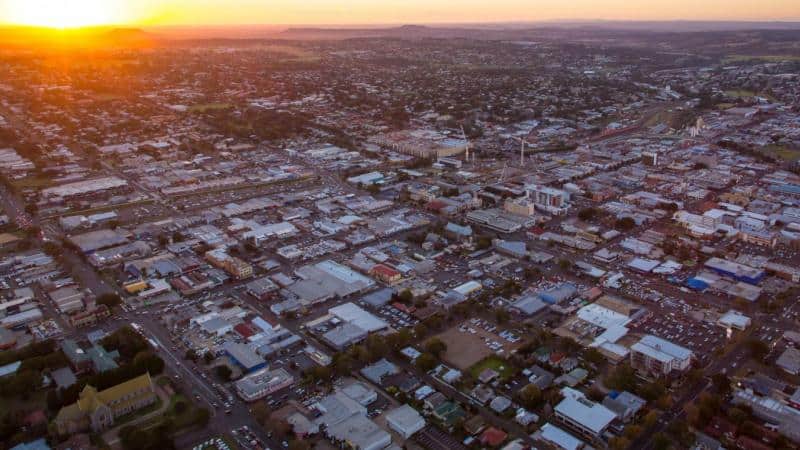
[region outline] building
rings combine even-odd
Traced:
[[[266,366],[266,361],[247,345],[228,341],[223,344],[223,348],[227,356],[246,373],[254,372],[263,368]]]
[[[208,251],[205,255],[206,259],[214,266],[224,270],[230,275],[239,280],[248,278],[253,275],[253,269],[250,264],[236,257],[227,254],[223,248]]]
[[[271,370],[265,368],[242,378],[235,383],[237,393],[244,401],[251,402],[257,400],[291,385],[294,383],[294,377],[282,368]]]
[[[800,375],[800,350],[795,348],[789,347],[778,358],[775,363],[776,365],[791,375]]]
[[[369,274],[374,277],[385,283],[389,284],[393,284],[401,280],[401,273],[398,271],[386,265],[382,264],[377,264],[370,269]]]
[[[367,408],[340,391],[333,394],[326,396],[314,406],[320,412],[320,416],[315,419],[315,424],[325,431],[326,436],[336,443],[341,443],[354,450],[381,450],[391,444],[391,435],[380,427],[367,417]]]
[[[704,265],[707,268],[712,270],[721,275],[743,282],[754,285],[759,284],[766,274],[763,270],[754,268],[735,262],[713,257],[706,261]]]
[[[604,399],[602,404],[616,414],[619,420],[626,423],[632,419],[646,406],[647,401],[627,391],[619,392],[611,391]]]
[[[616,417],[615,413],[604,406],[598,403],[593,402],[586,398],[582,392],[566,387],[561,391],[565,398],[554,408],[555,416],[568,427],[584,437],[591,440],[596,441],[600,440],[603,434],[610,424]]]
[[[61,409],[54,420],[59,434],[65,435],[89,430],[97,432],[107,429],[114,424],[115,419],[143,408],[156,402],[157,396],[150,375],[147,373],[99,392],[89,384],[80,392],[78,401]]]
[[[566,214],[569,208],[570,193],[562,190],[540,185],[528,185],[526,188],[527,194],[530,199],[535,205],[539,209],[550,214],[559,215]]]
[[[512,214],[529,217],[535,216],[535,204],[527,195],[526,197],[516,198],[508,198],[504,203],[504,210]]]
[[[744,330],[751,325],[751,320],[750,318],[735,310],[730,310],[724,314],[718,319],[717,324],[722,327],[728,329],[733,329]]]
[[[560,428],[549,423],[545,423],[536,437],[555,446],[556,448],[564,450],[579,450],[584,448],[584,442]]]
[[[686,372],[690,367],[695,354],[690,350],[658,337],[650,335],[644,335],[641,340],[630,347],[630,357],[631,365],[641,374],[657,378],[675,375]]]
[[[425,420],[415,409],[405,404],[388,412],[385,417],[387,423],[390,428],[399,434],[405,439],[411,438],[411,436],[425,427]]]

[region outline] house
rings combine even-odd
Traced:
[[[102,391],[98,391],[88,384],[81,392],[77,401],[70,405],[62,407],[55,419],[56,427],[59,433],[63,435],[90,430],[94,432],[98,432],[113,426],[115,419],[148,406],[156,402],[157,398],[154,385],[149,373],[145,374],[111,387]]]

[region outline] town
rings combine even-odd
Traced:
[[[645,31],[471,30],[412,27],[366,30],[289,29],[275,39],[191,39],[162,42],[130,31],[138,45],[62,54],[8,50],[0,58],[0,449],[266,449],[439,450],[491,449],[793,449],[800,443],[800,31],[744,31],[660,34]]]

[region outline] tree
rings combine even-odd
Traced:
[[[752,358],[760,361],[764,359],[769,352],[769,348],[768,344],[763,341],[758,339],[753,338],[747,341],[747,346],[748,350]]]
[[[425,350],[430,353],[439,358],[441,357],[442,353],[446,352],[448,346],[440,339],[435,337],[428,340],[425,344]]]
[[[192,349],[187,349],[185,353],[184,358],[191,361],[196,361],[198,356],[196,352]]]
[[[403,290],[397,294],[397,299],[401,302],[405,304],[409,304],[413,301],[414,297],[412,291],[409,289],[405,289]]]
[[[114,293],[104,293],[97,297],[96,302],[97,304],[106,306],[110,309],[121,304],[122,300],[118,294]]]
[[[194,424],[204,428],[209,422],[211,415],[209,410],[203,407],[196,409],[194,420],[193,419]]]
[[[424,323],[420,322],[414,328],[414,334],[417,338],[421,338],[425,337],[428,333],[428,328]]]
[[[213,354],[210,352],[205,352],[203,356],[203,358],[206,364],[210,364],[215,358]]]
[[[308,441],[307,440],[297,439],[293,439],[289,442],[288,446],[288,450],[308,450],[310,449],[310,445]]]
[[[723,396],[727,396],[731,391],[731,382],[729,378],[724,374],[720,373],[715,373],[711,378],[712,383],[716,392]]]
[[[110,351],[114,350],[118,350],[121,356],[128,358],[132,358],[139,353],[148,349],[149,345],[143,336],[138,333],[132,328],[128,326],[124,326],[102,339],[101,343],[103,347]]]
[[[183,399],[179,399],[174,403],[173,407],[173,411],[176,415],[180,415],[188,410],[188,403],[184,400]]]
[[[491,236],[486,235],[482,235],[477,237],[476,242],[476,248],[479,250],[490,248],[492,244],[492,240]]]
[[[262,400],[255,402],[251,407],[251,412],[259,424],[265,425],[268,421],[272,412],[266,402]]]
[[[438,363],[438,361],[436,357],[430,353],[426,352],[417,357],[415,363],[416,367],[424,372],[428,372],[436,367]]]
[[[534,409],[539,407],[543,400],[543,396],[541,391],[538,387],[533,384],[529,384],[519,391],[519,401],[525,408],[529,409]]]
[[[232,370],[226,365],[223,364],[215,367],[215,373],[217,377],[226,382],[230,380],[232,374]]]
[[[578,214],[578,218],[583,221],[588,221],[592,219],[597,216],[597,211],[595,208],[589,207],[588,208],[584,208],[579,211]]]
[[[583,354],[583,358],[590,363],[595,365],[599,365],[605,363],[605,358],[602,353],[595,348],[592,347],[587,349]]]
[[[604,384],[608,387],[620,391],[634,391],[636,386],[636,376],[635,371],[629,364],[621,364],[604,380]]]
[[[633,218],[629,217],[623,217],[618,219],[615,223],[615,228],[622,231],[629,231],[636,227],[636,223]]]
[[[662,433],[657,433],[653,439],[653,448],[657,450],[667,450],[671,448],[672,441],[666,434]]]

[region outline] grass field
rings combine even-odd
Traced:
[[[471,375],[476,379],[485,369],[492,369],[499,373],[499,378],[502,382],[514,376],[515,371],[512,365],[507,361],[501,357],[492,355],[480,361],[469,369]]]
[[[199,104],[189,107],[189,112],[196,113],[203,113],[211,111],[228,109],[234,106],[229,103],[220,103],[213,103]]]
[[[27,177],[22,179],[16,180],[12,180],[11,183],[15,188],[20,189],[31,188],[40,189],[48,187],[52,185],[52,181],[50,179],[42,177]]]
[[[737,89],[739,90],[728,90],[724,92],[728,96],[736,98],[745,98],[752,97],[756,95],[755,92],[747,90],[741,89]]]
[[[743,62],[753,60],[765,62],[800,61],[800,56],[796,55],[742,55],[734,54],[726,57],[722,60],[722,64],[726,64],[738,62]]]
[[[773,155],[785,161],[795,161],[800,160],[800,149],[792,149],[785,146],[771,144],[773,145],[768,145],[762,148],[761,152],[768,155]]]

